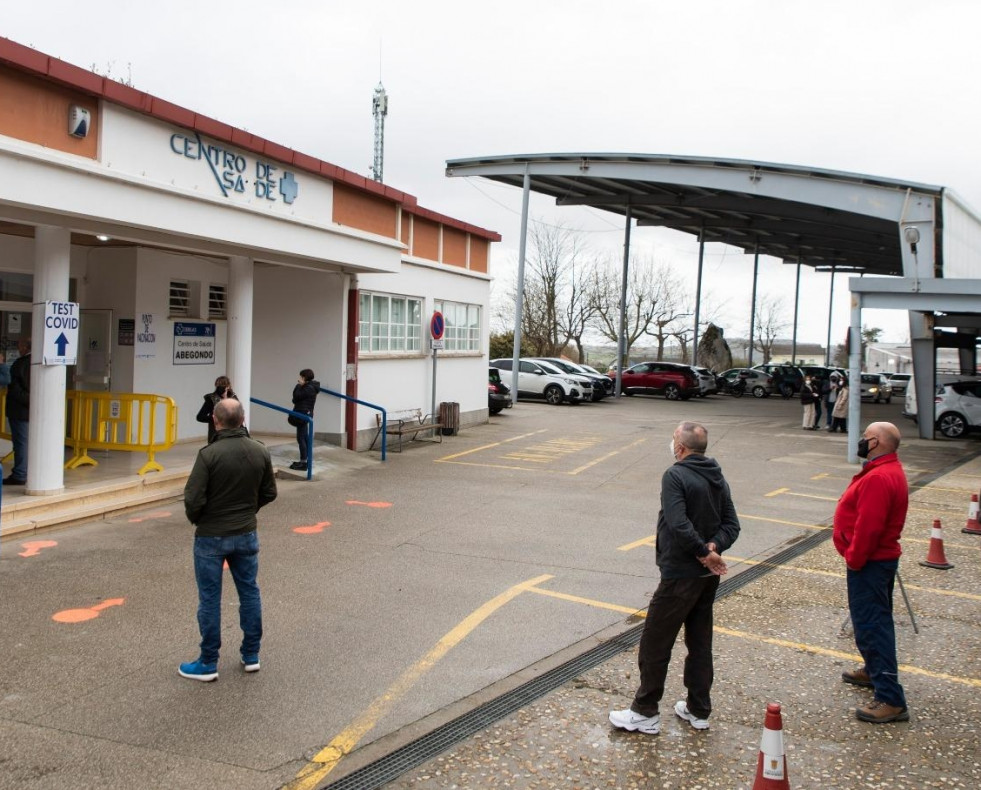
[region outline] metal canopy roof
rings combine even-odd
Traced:
[[[697,235],[704,232],[704,240],[734,245],[751,254],[755,252],[815,267],[828,266],[885,275],[903,275],[899,223],[913,193],[935,202],[943,188],[862,175],[752,161],[658,155],[577,153],[496,156],[448,160],[447,176],[479,176],[521,188],[527,170],[532,191],[553,196],[558,205],[584,205],[626,216],[627,209],[639,225],[666,227]]]

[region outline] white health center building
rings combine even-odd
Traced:
[[[436,309],[445,316],[444,350],[438,352],[436,400],[459,403],[461,425],[485,421],[490,246],[500,235],[419,207],[415,197],[0,37],[0,348],[13,363],[19,339],[33,340],[27,494],[52,494],[64,488],[66,398],[73,389],[170,396],[178,405],[177,441],[201,441],[205,433],[194,416],[217,376],[228,375],[247,412],[247,425],[257,433],[289,433],[284,414],[249,403],[250,396],[288,408],[299,370],[310,367],[324,387],[396,411],[431,411],[433,360],[429,321]],[[376,433],[376,411],[321,394],[316,410],[316,437],[353,449],[365,449]],[[46,364],[45,310],[53,304],[77,303],[80,317],[74,365]]]

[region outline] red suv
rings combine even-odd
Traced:
[[[686,400],[699,394],[700,386],[696,375],[690,366],[674,363],[657,361],[639,363],[623,371],[622,376],[622,390],[625,395],[644,394],[662,394],[669,400]],[[616,376],[615,372],[608,375],[615,380]]]

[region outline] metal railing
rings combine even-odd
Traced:
[[[296,417],[307,423],[307,445],[308,451],[306,477],[308,481],[312,479],[313,459],[314,421],[312,416],[252,397],[250,397],[250,403],[256,404],[285,414]]]
[[[381,412],[381,437],[382,441],[381,448],[381,460],[386,461],[387,445],[386,439],[387,423],[387,413],[386,409],[376,404],[364,401],[357,398],[340,393],[321,386],[319,392],[328,394],[346,401],[350,401],[374,410]],[[356,426],[352,427],[356,432]]]

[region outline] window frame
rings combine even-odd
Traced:
[[[359,290],[359,355],[384,355],[389,354],[419,356],[424,352],[422,340],[422,318],[424,301],[422,297],[366,290]],[[376,305],[380,309],[384,304],[384,316],[376,315]],[[401,319],[396,322],[393,318],[401,312]],[[393,304],[399,306],[393,309]]]

